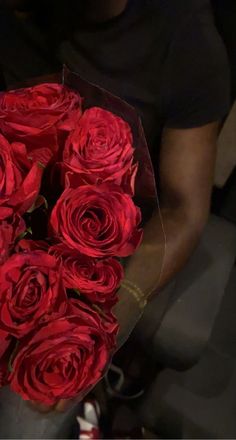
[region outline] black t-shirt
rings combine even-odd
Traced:
[[[59,60],[88,80],[99,85],[124,99],[137,108],[142,119],[150,150],[157,151],[163,127],[186,128],[200,126],[212,121],[223,118],[228,111],[230,90],[228,61],[224,46],[215,26],[210,0],[129,0],[127,8],[120,16],[105,23],[97,25],[89,25],[79,21],[68,38],[59,41],[55,31],[53,30],[53,49],[50,60]],[[9,48],[9,38],[1,36],[0,55],[1,62],[1,45],[6,44],[5,57],[12,53],[12,69],[19,67],[21,74],[15,77],[24,81],[24,68],[28,77],[44,73],[43,66],[43,39],[50,29],[59,29],[61,20],[52,17],[52,26],[47,22],[43,29],[43,36],[39,37],[40,44],[38,70],[35,58],[36,45],[35,36],[40,34],[40,27],[38,23],[37,32],[33,31],[34,41],[30,46],[30,51],[27,55],[26,44],[30,39],[24,35],[24,50],[20,51],[19,30],[15,44],[12,35],[12,26],[10,31],[12,48]],[[45,74],[49,69],[49,57],[45,65]],[[60,0],[64,3],[68,12],[68,2]],[[65,23],[70,18],[62,17]],[[14,47],[18,48],[14,58]],[[58,0],[55,3],[57,12]],[[30,74],[31,65],[33,75]],[[42,12],[42,18],[46,15]]]
[[[215,26],[210,1],[206,0],[129,0],[127,10],[120,16],[103,25],[77,29],[71,39],[62,43],[58,49],[58,57],[73,70],[79,72],[82,76],[121,97],[137,108],[142,118],[149,144],[153,149],[163,127],[187,128],[199,126],[223,118],[229,107],[229,69],[225,48]]]

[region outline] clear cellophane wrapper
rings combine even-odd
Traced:
[[[148,299],[157,290],[163,265],[165,249],[165,237],[159,205],[157,189],[153,167],[144,132],[141,121],[135,109],[124,101],[98,86],[90,83],[71,71],[64,67],[63,72],[63,83],[68,86],[78,91],[84,99],[83,105],[84,109],[94,106],[98,106],[110,111],[124,119],[130,126],[132,131],[135,150],[134,162],[138,163],[138,171],[135,183],[135,192],[134,201],[141,208],[144,231],[143,241],[140,248],[134,256],[124,259],[123,262],[126,274],[124,282],[119,292],[119,301],[113,310],[120,324],[120,332],[118,336],[118,348],[122,345],[128,337],[141,317]],[[155,212],[155,223],[153,229],[148,228],[148,234],[145,230],[145,225],[151,218]]]
[[[135,193],[134,198],[135,204],[141,208],[142,216],[142,225],[144,229],[144,236],[141,246],[133,256],[122,260],[125,270],[125,278],[118,293],[119,300],[114,309],[114,313],[120,323],[120,331],[118,335],[118,348],[126,341],[144,312],[148,298],[157,290],[163,265],[165,250],[165,236],[159,206],[155,177],[150,156],[141,121],[135,109],[124,101],[98,86],[87,81],[64,67],[63,73],[35,79],[13,88],[26,87],[47,82],[62,83],[75,90],[83,97],[83,110],[95,106],[101,107],[114,113],[122,118],[130,125],[133,136],[133,142],[135,149],[134,162],[138,164],[138,171],[135,183]],[[31,409],[19,396],[11,392],[8,387],[0,389],[0,432],[7,438],[63,438],[76,413],[75,406],[64,415],[53,413],[46,415],[40,414]],[[150,221],[155,212],[155,223],[153,229],[148,228],[148,233],[145,232],[145,224]],[[86,390],[85,394],[91,390]]]

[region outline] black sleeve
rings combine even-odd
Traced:
[[[2,91],[6,89],[6,85],[5,80],[3,73],[1,69],[1,65],[0,68],[0,91]]]
[[[230,75],[226,50],[220,37],[215,27],[211,11],[204,11],[191,17],[181,25],[173,38],[166,67],[164,94],[163,105],[164,103],[165,126],[173,128],[190,128],[204,125],[211,122],[222,119],[228,112],[230,105]]]

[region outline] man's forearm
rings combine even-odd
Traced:
[[[118,339],[119,346],[125,341],[141,316],[146,299],[163,288],[184,266],[191,255],[198,242],[208,217],[210,203],[216,153],[216,142],[218,131],[218,123],[213,123],[194,129],[166,129],[163,137],[159,165],[159,185],[161,200],[162,223],[157,211],[145,227],[143,242],[136,254],[129,260],[125,272],[125,280],[119,292],[119,300],[115,310],[120,326],[120,331]]]
[[[160,289],[170,281],[183,267],[192,253],[197,244],[204,226],[204,222],[196,224],[195,221],[191,222],[184,213],[184,210],[178,209],[173,210],[162,209],[162,221],[157,211],[146,225],[144,232],[144,237],[143,242],[139,249],[129,262],[126,269],[126,278],[139,287],[146,297],[155,291]]]
[[[162,209],[162,218],[160,218],[159,212],[155,212],[145,228],[143,241],[139,249],[129,260],[125,270],[125,279],[119,291],[119,301],[115,307],[114,312],[120,325],[120,330],[117,341],[118,345],[117,348],[123,345],[128,338],[133,329],[141,317],[146,303],[150,297],[159,291],[178,273],[185,264],[193,251],[199,239],[204,224],[199,224],[191,223],[182,210],[172,210]]]

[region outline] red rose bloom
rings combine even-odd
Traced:
[[[43,171],[42,165],[40,163],[29,160],[26,148],[23,144],[17,143],[9,144],[7,140],[0,134],[0,206],[11,207],[16,211],[22,214],[28,210],[33,204],[39,192]]]
[[[12,255],[0,268],[0,328],[12,335],[19,338],[25,335],[35,328],[40,321],[44,320],[53,313],[64,312],[66,297],[65,291],[61,279],[61,272],[56,258],[42,251],[36,251],[30,253],[16,254]]]
[[[75,131],[71,133],[66,143],[63,155],[63,167],[65,172],[67,171],[71,172],[70,179],[71,186],[75,188],[84,184],[94,184],[108,182],[112,182],[122,186],[123,180],[127,180],[126,174],[131,174],[128,179],[131,181],[132,172],[134,174],[137,168],[132,166],[134,150],[132,144],[133,140],[131,130],[129,126],[124,120],[110,112],[98,107],[94,107],[85,111],[77,125]]]
[[[8,216],[9,212],[7,208],[7,211],[0,207],[0,265],[4,263],[8,257],[10,252],[14,246],[14,243],[17,237],[25,231],[25,224],[22,218],[17,215],[12,215]]]
[[[67,312],[65,316],[50,322],[39,328],[37,332],[30,336],[23,339],[12,365],[13,370],[10,376],[11,389],[22,396],[26,400],[32,400],[49,405],[55,404],[59,399],[70,399],[89,389],[101,378],[110,359],[111,341],[113,345],[118,326],[114,323],[104,325],[100,315],[80,301],[72,300],[69,304]]]
[[[19,253],[19,252],[23,252],[40,251],[38,250],[45,251],[47,254],[49,249],[49,245],[46,241],[42,240],[37,240],[25,239],[23,238],[18,242],[16,248],[15,246],[15,251]]]
[[[46,83],[32,87],[9,91],[0,94],[0,131],[11,141],[19,141],[25,143],[32,151],[46,144],[52,151],[57,151],[58,147],[58,130],[69,131],[73,129],[76,121],[81,115],[81,97],[75,92],[62,85],[50,83]]]
[[[66,189],[55,206],[52,212],[50,221],[52,229],[56,238],[61,240],[70,248],[92,257],[115,256],[125,257],[134,253],[142,238],[142,230],[138,228],[141,220],[140,209],[136,207],[130,196],[124,193],[120,187],[112,184],[103,184],[98,186],[83,186],[76,189]]]
[[[119,327],[117,320],[113,313],[110,311],[105,311],[101,308],[99,306],[95,305],[91,307],[76,299],[69,299],[67,313],[69,310],[69,314],[77,313],[81,314],[81,308],[86,311],[99,323],[100,331],[104,338],[109,349],[113,351],[116,347],[116,337],[118,333]]]
[[[63,244],[53,246],[49,252],[58,257],[62,261],[63,269],[63,278],[64,284],[67,288],[77,290],[89,299],[93,303],[100,303],[111,306],[115,303],[117,299],[116,292],[119,287],[124,274],[122,265],[115,258],[110,258],[99,260],[95,259],[66,248]]]

